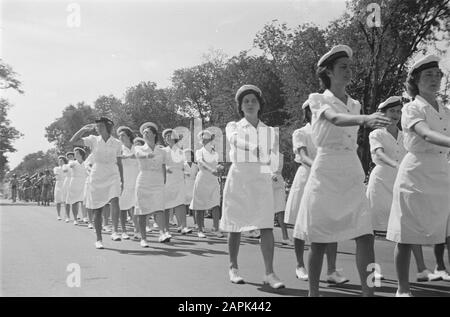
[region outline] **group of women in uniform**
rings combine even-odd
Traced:
[[[184,151],[177,145],[181,138],[173,129],[164,130],[161,134],[168,146],[164,149],[158,142],[158,126],[150,121],[139,127],[142,138],[138,146],[130,128],[121,126],[117,131],[121,142],[111,136],[112,122],[106,118],[98,119],[95,126],[98,136],[81,137],[93,129],[92,125],[85,126],[73,136],[71,143],[87,146],[92,150],[92,165],[85,188],[86,208],[93,210],[97,235],[96,248],[102,248],[101,229],[101,210],[109,203],[113,211],[114,235],[117,231],[117,215],[122,214],[123,231],[126,211],[134,209],[135,225],[141,235],[141,245],[147,248],[146,235],[147,216],[152,214],[160,230],[159,242],[169,241],[171,237],[168,227],[170,211],[174,211],[182,233],[190,233],[186,223],[187,205],[197,213],[198,236],[203,238],[203,215],[205,210],[212,210],[215,231],[222,237],[221,231],[228,233],[229,275],[231,283],[245,283],[237,268],[241,232],[260,230],[261,250],[265,268],[264,283],[275,289],[285,287],[273,269],[274,247],[274,215],[280,224],[293,224],[294,248],[297,260],[296,278],[309,281],[309,296],[319,296],[319,283],[324,253],[328,262],[327,280],[332,284],[349,281],[336,270],[337,242],[353,239],[356,245],[356,264],[364,296],[374,295],[374,289],[369,274],[382,279],[381,271],[375,270],[374,231],[387,231],[387,239],[396,243],[394,258],[399,283],[396,296],[409,296],[409,262],[412,249],[418,266],[418,280],[450,279],[443,261],[443,249],[450,246],[449,168],[448,159],[450,144],[450,109],[442,105],[437,98],[442,76],[436,56],[427,56],[416,62],[409,70],[406,87],[413,101],[403,106],[401,97],[390,97],[380,104],[376,113],[361,116],[361,104],[347,94],[347,87],[352,79],[352,49],[345,45],[337,45],[321,57],[317,65],[319,78],[324,89],[324,93],[312,93],[302,107],[307,124],[293,133],[293,147],[296,162],[300,163],[286,203],[281,173],[283,158],[279,152],[277,131],[260,120],[264,105],[263,91],[253,85],[244,85],[235,93],[236,109],[241,119],[226,124],[226,137],[230,145],[230,167],[224,187],[221,218],[218,174],[222,169],[212,145],[213,135],[206,129],[197,136],[203,147],[194,153],[198,166],[192,162],[192,153]],[[364,184],[365,175],[357,153],[357,135],[360,125],[373,129],[369,137],[372,157],[376,166],[371,173],[367,189]],[[63,172],[69,166],[69,178],[75,178],[84,158],[80,150],[75,150],[77,160],[71,164],[61,156],[57,181],[65,183]],[[421,245],[435,245],[437,265],[435,272],[428,270],[424,263]],[[310,243],[308,271],[303,259],[305,241]],[[70,196],[68,202],[79,201],[81,195]],[[288,240],[287,231],[283,226],[283,241]]]

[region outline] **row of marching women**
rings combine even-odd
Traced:
[[[161,134],[167,144],[165,148],[160,145],[158,124],[146,122],[138,129],[144,139],[141,145],[133,145],[133,133],[129,127],[120,127],[117,132],[121,141],[111,136],[113,122],[104,117],[78,131],[70,140],[73,145],[90,147],[91,163],[86,181],[74,182],[83,185],[83,194],[74,200],[82,201],[93,216],[97,237],[96,248],[102,248],[102,213],[110,207],[113,223],[112,240],[120,240],[118,229],[119,216],[126,220],[126,212],[134,209],[135,228],[139,230],[141,247],[147,247],[146,230],[149,215],[153,217],[160,231],[159,242],[170,242],[169,221],[171,211],[175,214],[182,234],[191,233],[186,224],[187,205],[197,213],[198,236],[203,238],[203,215],[205,210],[212,210],[215,233],[228,232],[229,278],[232,283],[241,284],[246,280],[239,274],[238,257],[242,232],[259,230],[262,256],[265,268],[263,282],[276,289],[285,287],[274,271],[274,216],[282,228],[283,242],[289,241],[285,223],[293,225],[294,250],[297,262],[296,277],[309,282],[309,295],[318,297],[323,258],[326,253],[328,267],[326,280],[330,283],[342,283],[349,281],[336,268],[338,242],[355,240],[355,262],[364,296],[373,296],[374,288],[371,277],[382,279],[384,275],[377,268],[374,247],[374,231],[385,231],[387,239],[395,243],[394,260],[398,278],[397,296],[411,296],[409,288],[409,267],[411,250],[417,263],[419,281],[450,280],[443,259],[445,245],[450,246],[449,168],[448,159],[450,144],[450,109],[441,104],[437,97],[442,77],[438,58],[430,55],[419,60],[410,67],[405,87],[413,100],[404,106],[400,97],[388,96],[378,107],[378,111],[369,115],[361,114],[361,104],[346,93],[352,78],[352,48],[339,44],[321,57],[317,64],[317,73],[324,90],[320,93],[312,93],[302,107],[307,124],[293,133],[293,148],[296,161],[301,164],[296,173],[287,201],[281,176],[283,156],[278,150],[279,143],[277,129],[268,126],[259,119],[264,111],[264,92],[254,85],[244,85],[235,93],[236,112],[241,119],[227,123],[225,131],[230,148],[229,157],[231,162],[220,203],[218,176],[223,169],[211,144],[213,135],[205,129],[197,136],[203,147],[195,153],[198,174],[178,144],[180,137],[173,129],[164,130]],[[357,154],[357,134],[361,126],[373,129],[369,138],[373,161],[376,165],[370,176],[368,187],[364,185],[365,174]],[[60,179],[63,196],[70,197],[70,185],[76,173],[74,167],[83,162],[83,152],[79,148],[74,150],[76,162],[65,164],[70,181]],[[436,266],[433,272],[425,266],[421,245],[435,245]],[[311,244],[307,263],[303,259],[305,243]],[[86,135],[95,128],[98,136]],[[74,203],[71,199],[65,198],[67,203]]]

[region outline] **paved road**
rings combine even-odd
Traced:
[[[228,280],[227,266],[228,262],[226,240],[213,237],[201,240],[195,235],[182,236],[175,233],[170,244],[157,243],[157,233],[149,234],[150,249],[141,248],[138,242],[130,241],[113,242],[105,233],[104,240],[105,250],[98,250],[94,248],[95,235],[93,230],[56,220],[55,206],[46,207],[22,203],[11,204],[6,201],[0,201],[0,296],[175,296],[188,297],[205,296],[221,297],[307,296],[307,282],[298,281],[294,276],[295,260],[293,248],[276,243],[274,267],[278,275],[286,284],[286,289],[275,291],[261,284],[264,268],[258,241],[251,238],[243,238],[239,257],[241,274],[247,283],[243,285],[233,285]],[[360,296],[360,287],[354,262],[354,241],[339,243],[338,265],[350,279],[349,283],[339,287],[333,287],[321,282],[323,296]],[[392,242],[376,239],[376,255],[386,279],[377,291],[378,296],[394,296],[396,289]],[[412,290],[415,296],[450,296],[450,282],[439,281],[427,283],[413,283]],[[68,267],[72,262],[80,266],[81,287],[69,287],[67,283],[68,277],[73,277],[73,268]],[[431,248],[425,246],[424,252],[428,268],[434,267],[434,256]],[[275,228],[275,240],[281,242],[280,229]],[[411,280],[416,275],[416,269],[413,261],[411,268]],[[206,226],[211,227],[209,218]]]

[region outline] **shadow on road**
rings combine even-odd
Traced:
[[[104,248],[104,250],[114,251],[122,254],[144,256],[155,256],[160,255],[172,257],[178,257],[187,256],[191,254],[193,255],[202,256],[206,257],[216,255],[227,255],[227,252],[219,251],[208,249],[196,249],[176,248],[170,247],[172,248],[165,248],[155,247],[150,244],[150,248],[143,250],[128,250],[122,249]]]

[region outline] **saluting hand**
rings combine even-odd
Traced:
[[[383,114],[379,113],[380,112],[376,112],[370,115],[367,115],[364,124],[367,126],[373,129],[381,128],[389,126],[392,122],[392,121]]]

